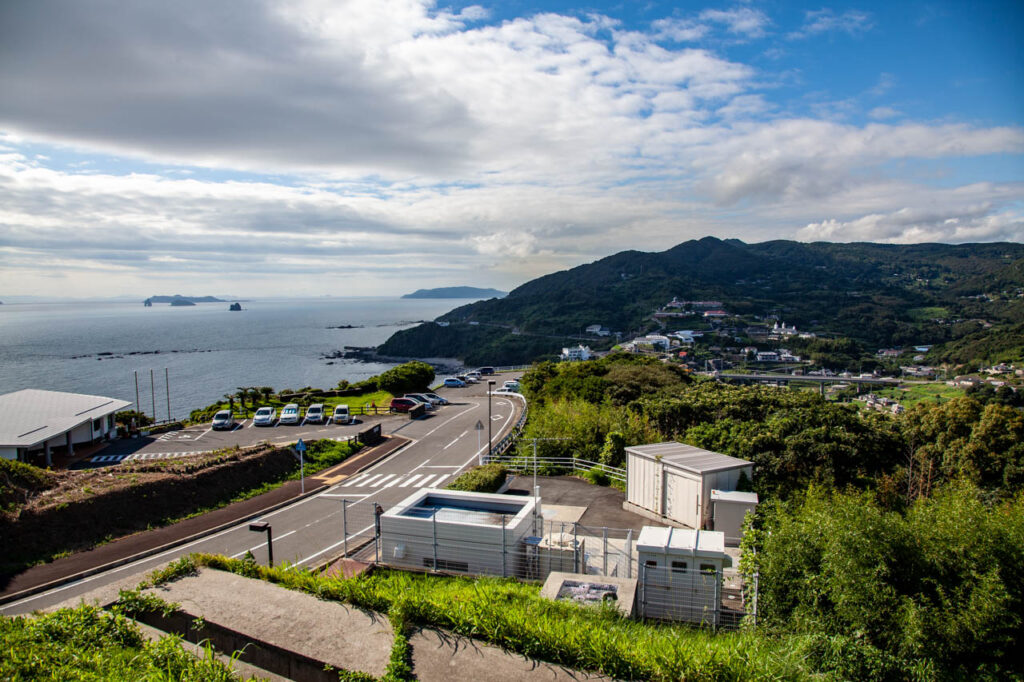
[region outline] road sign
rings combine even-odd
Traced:
[[[304,459],[303,454],[307,449],[306,445],[300,437],[295,446],[295,450],[299,453],[300,463],[300,478],[301,494],[304,494]]]
[[[474,429],[478,431],[482,431],[484,429],[484,425],[482,423],[479,419],[474,428]]]
[[[299,453],[303,452],[307,450],[307,447],[301,438],[300,438],[296,444],[295,448]]]

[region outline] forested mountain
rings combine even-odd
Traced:
[[[868,347],[947,343],[987,329],[1024,321],[1024,245],[1013,243],[947,245],[941,244],[902,245],[814,243],[775,241],[753,244],[709,237],[686,242],[660,253],[625,251],[595,262],[535,279],[510,292],[507,297],[460,306],[438,319],[449,327],[427,324],[397,333],[379,349],[384,354],[426,357],[454,355],[475,361],[506,362],[527,361],[546,353],[557,352],[567,336],[578,335],[587,325],[598,324],[626,333],[650,328],[652,311],[673,299],[721,301],[730,314],[749,317],[775,315],[803,330],[852,338]]]

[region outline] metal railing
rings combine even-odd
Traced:
[[[518,473],[529,473],[535,470],[546,475],[559,471],[578,472],[587,472],[596,471],[616,481],[626,485],[627,477],[626,469],[574,457],[539,457],[535,458],[531,455],[506,455],[495,452],[487,461],[501,463],[509,470]]]

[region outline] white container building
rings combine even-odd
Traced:
[[[381,561],[387,564],[409,568],[501,576],[519,575],[537,572],[537,566],[522,566],[527,559],[537,562],[536,543],[523,542],[533,531],[535,505],[540,504],[533,498],[484,493],[422,488],[380,516]]]
[[[725,534],[717,531],[645,526],[638,537],[637,546],[639,573],[639,610],[643,617],[707,624],[717,626],[720,618],[723,569],[732,565],[731,557],[725,553]]]
[[[752,480],[754,463],[748,461],[676,442],[654,444],[627,447],[627,499],[623,507],[654,519],[693,528],[706,528],[712,519],[711,490],[733,491],[742,473]]]
[[[758,503],[757,493],[747,492],[712,490],[710,498],[713,506],[713,524],[714,530],[724,532],[726,544],[730,546],[738,546],[742,535],[743,524],[746,514],[755,510]]]

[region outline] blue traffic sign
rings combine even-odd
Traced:
[[[307,450],[307,447],[301,438],[300,438],[297,443],[295,447],[295,449],[299,452],[303,452]]]

